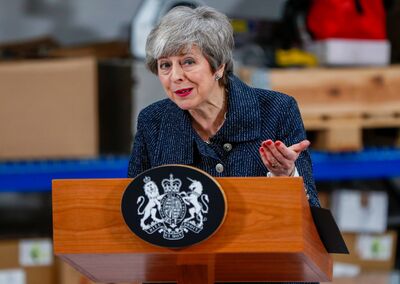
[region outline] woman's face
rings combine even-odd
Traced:
[[[158,70],[158,76],[165,91],[170,99],[182,109],[189,110],[198,109],[214,102],[217,97],[223,95],[221,88],[215,78],[215,74],[222,74],[221,69],[214,73],[211,70],[211,66],[201,52],[198,47],[194,46],[185,54],[161,58],[157,60]]]

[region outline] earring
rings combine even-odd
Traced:
[[[215,77],[215,81],[217,81],[222,78],[219,74],[216,74]]]

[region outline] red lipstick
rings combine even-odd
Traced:
[[[175,95],[176,94],[180,97],[185,97],[191,94],[191,93],[193,89],[194,88],[183,88],[185,89],[180,89],[175,91]]]

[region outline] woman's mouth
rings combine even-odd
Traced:
[[[175,94],[179,96],[180,97],[185,97],[191,94],[193,89],[194,88],[186,88],[184,89],[180,89],[176,91],[175,90]]]

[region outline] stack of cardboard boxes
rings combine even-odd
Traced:
[[[52,284],[57,283],[57,274],[52,249],[52,241],[49,239],[23,239],[17,240],[0,241],[0,284]]]
[[[0,125],[1,133],[0,148],[0,160],[15,160],[94,157],[98,154],[97,70],[96,61],[92,58],[75,58],[77,59],[37,60],[26,60],[0,63]]]
[[[91,280],[84,276],[69,265],[53,255],[52,244],[52,240],[48,238],[34,239],[4,240],[0,241],[0,284],[95,284]]]
[[[388,202],[388,196],[386,192],[380,191],[374,191],[352,190],[343,189],[333,191],[329,198],[327,193],[321,193],[321,202],[323,207],[330,207],[337,223],[342,233],[350,253],[349,255],[338,254],[333,256],[334,262],[334,283],[359,283],[363,279],[369,283],[366,279],[374,279],[378,281],[374,283],[390,283],[390,279],[394,268],[396,254],[397,236],[396,231],[387,230]]]
[[[0,148],[0,162],[17,161],[29,161],[49,159],[71,159],[97,157],[99,153],[97,71],[97,62],[95,58],[88,57],[64,59],[18,60],[0,62],[0,127],[1,131]],[[61,273],[61,265],[53,256],[51,239],[20,239],[26,236],[2,236],[0,243],[0,284],[51,284],[60,283],[83,284],[80,278],[74,282],[63,278],[70,279],[65,273]]]

